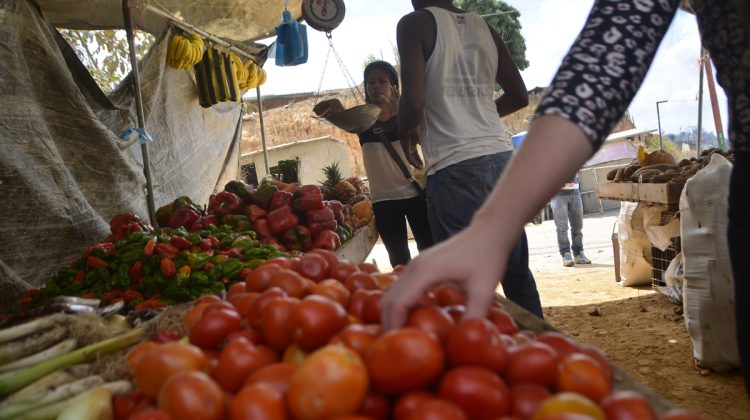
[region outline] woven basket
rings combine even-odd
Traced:
[[[370,128],[376,122],[381,110],[379,106],[372,104],[359,105],[335,114],[324,118],[329,122],[342,130],[355,134],[360,133]]]

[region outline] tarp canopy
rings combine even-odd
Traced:
[[[0,116],[0,214],[0,312],[8,309],[26,290],[45,284],[55,272],[81,254],[82,250],[106,238],[109,233],[108,222],[112,215],[132,211],[147,219],[147,207],[141,149],[137,143],[127,146],[119,136],[124,130],[137,126],[134,93],[129,77],[108,96],[100,90],[72,49],[42,15],[34,3],[28,0],[2,0],[0,6]],[[148,145],[156,207],[161,206],[185,194],[204,204],[212,192],[237,176],[241,110],[241,103],[228,102],[205,108],[199,105],[196,85],[191,71],[173,69],[165,64],[170,29],[158,35],[153,47],[139,64],[146,132],[154,139]],[[94,9],[93,2],[82,2],[89,6],[75,5],[77,10]]]
[[[274,28],[278,25],[287,0],[167,0],[151,1],[145,0],[144,5],[167,11],[204,30],[217,36],[237,41],[253,41],[275,35]],[[47,18],[56,27],[71,29],[123,29],[122,0],[36,0]],[[134,19],[140,28],[155,35],[163,32],[169,22],[162,17],[149,12],[143,7],[144,13],[134,13]],[[294,19],[300,19],[302,0],[289,0],[289,9]],[[138,1],[132,0],[130,5],[136,5]]]

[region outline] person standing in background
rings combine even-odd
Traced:
[[[429,223],[436,242],[445,241],[469,225],[475,213],[482,205],[511,158],[513,150],[510,134],[500,119],[528,105],[528,95],[519,71],[501,37],[482,17],[455,7],[450,0],[412,0],[415,11],[404,16],[398,23],[397,38],[403,85],[403,91],[399,105],[399,134],[406,156],[414,166],[419,167],[421,162],[416,153],[416,142],[420,140],[426,163]],[[522,233],[515,243],[506,270],[495,278],[495,287],[500,280],[506,297],[539,317],[543,316],[535,280],[528,266],[528,246],[526,238]],[[494,100],[495,88],[498,84],[504,93]]]
[[[387,250],[391,267],[407,264],[411,259],[408,242],[406,221],[408,221],[419,252],[432,245],[433,241],[429,226],[426,203],[414,186],[405,176],[383,142],[383,137],[388,141],[402,162],[407,162],[397,134],[397,120],[398,104],[400,96],[398,76],[394,66],[384,61],[375,61],[368,64],[364,70],[365,98],[366,102],[380,106],[381,112],[374,126],[358,135],[362,149],[363,161],[368,178],[370,193],[377,230]],[[407,169],[413,174],[413,168],[406,164]],[[375,132],[376,127],[381,134]]]
[[[583,251],[583,237],[582,233],[583,219],[583,208],[581,195],[579,187],[579,177],[577,174],[570,182],[566,183],[560,191],[552,198],[551,202],[553,217],[556,227],[558,247],[563,260],[563,266],[567,267],[571,267],[577,264],[591,264],[591,262],[585,255]],[[569,225],[571,234],[569,241],[568,232]]]

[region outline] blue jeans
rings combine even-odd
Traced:
[[[572,241],[572,251],[575,256],[580,255],[583,251],[582,231],[583,217],[583,206],[580,191],[577,189],[570,192],[562,192],[553,197],[551,203],[554,221],[556,226],[558,246],[561,255],[571,251],[571,245],[568,236],[568,225],[570,225]]]
[[[492,190],[511,157],[513,152],[503,152],[497,154],[483,156],[466,160],[437,171],[427,178],[428,204],[429,221],[435,243],[445,240],[469,225],[474,214],[482,205]],[[510,254],[502,285],[506,297],[540,318],[543,318],[541,305],[534,278],[528,266],[528,246],[526,236],[524,232]]]

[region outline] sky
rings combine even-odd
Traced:
[[[410,0],[345,0],[346,16],[341,25],[332,31],[331,48],[325,34],[308,27],[309,58],[307,63],[291,67],[279,67],[271,57],[263,68],[267,71],[267,81],[261,89],[262,95],[289,94],[348,87],[347,72],[355,83],[361,83],[364,63],[370,54],[395,64],[396,26],[399,19],[413,10]],[[698,126],[698,107],[700,42],[695,16],[679,11],[663,41],[644,83],[629,108],[637,128],[658,129],[656,101],[668,101],[659,105],[662,133],[677,133]],[[521,13],[520,21],[527,48],[526,57],[530,64],[521,74],[528,89],[547,86],[552,79],[561,61],[585,22],[593,0],[505,0]],[[708,92],[708,86],[704,75],[703,130],[716,133]],[[727,132],[726,98],[721,88],[716,85],[725,136]],[[342,66],[337,62],[334,52],[341,58]],[[269,44],[273,39],[260,41]]]

